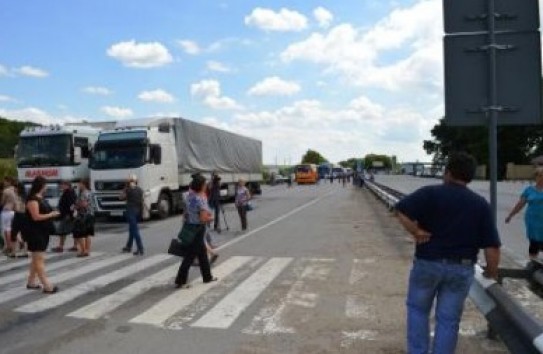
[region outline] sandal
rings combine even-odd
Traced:
[[[28,290],[37,290],[41,289],[41,285],[37,284],[27,284],[26,287]]]
[[[78,251],[77,247],[74,246],[74,247],[69,248],[68,250],[71,252],[77,252]]]
[[[59,288],[57,286],[53,286],[52,288],[48,290],[44,288],[43,291],[43,293],[48,294],[53,294],[58,292]]]
[[[53,252],[57,253],[61,253],[65,250],[61,247],[55,247],[50,250]]]

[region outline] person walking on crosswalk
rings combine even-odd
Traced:
[[[49,236],[53,229],[52,220],[61,214],[57,211],[53,211],[44,198],[43,194],[46,188],[46,179],[41,176],[37,176],[32,183],[26,205],[26,220],[27,224],[23,229],[24,238],[28,245],[28,249],[31,253],[31,260],[27,285],[27,289],[39,289],[43,286],[43,293],[57,293],[58,287],[51,284],[46,276],[45,265],[45,252],[48,246]],[[36,283],[36,277],[40,280],[41,286]]]
[[[197,256],[200,269],[204,284],[217,280],[217,278],[213,277],[211,271],[204,237],[206,232],[206,224],[214,220],[213,219],[207,200],[206,193],[206,178],[199,174],[194,176],[190,184],[185,207],[184,222],[190,227],[198,230],[192,243],[187,246],[186,253],[179,268],[175,281],[176,288],[188,288],[189,284],[187,282],[189,269]]]
[[[94,215],[94,204],[92,194],[89,188],[89,183],[88,179],[82,179],[79,184],[79,193],[75,205],[76,216],[74,222],[73,236],[76,242],[79,251],[77,255],[79,257],[86,257],[90,255],[91,239],[94,235],[94,226],[95,222]]]
[[[126,244],[122,251],[122,252],[127,253],[131,252],[134,241],[138,249],[132,254],[137,255],[144,255],[144,249],[138,225],[138,220],[142,213],[144,204],[143,197],[143,191],[137,184],[137,176],[134,174],[130,174],[127,185],[121,196],[121,200],[126,200],[126,217],[129,227],[129,236]]]

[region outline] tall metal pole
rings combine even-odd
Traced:
[[[489,117],[489,156],[490,178],[490,201],[494,222],[497,223],[497,172],[498,168],[497,147],[497,133],[498,113],[499,109],[498,105],[497,84],[497,47],[495,29],[495,0],[488,0],[488,31],[489,75],[489,105],[487,113],[487,117]]]

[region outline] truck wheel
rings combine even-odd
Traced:
[[[158,215],[160,219],[164,219],[168,217],[170,215],[171,211],[171,203],[169,198],[165,193],[161,193],[159,197],[158,204],[157,202]]]

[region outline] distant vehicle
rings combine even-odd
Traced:
[[[41,127],[29,127],[21,131],[15,153],[15,157],[17,168],[18,178],[24,185],[25,189],[29,191],[32,180],[37,176],[43,176],[47,181],[46,188],[44,196],[52,207],[57,207],[61,192],[58,186],[60,181],[68,181],[72,184],[76,184],[80,180],[89,178],[89,171],[88,164],[91,151],[99,135],[99,129],[90,125],[73,125]]]
[[[273,177],[273,183],[278,184],[286,183],[288,178],[280,174],[275,174]]]
[[[243,178],[252,194],[260,192],[262,157],[262,145],[260,141],[181,118],[150,118],[121,121],[115,129],[101,132],[93,152],[91,163],[91,184],[96,200],[97,213],[112,216],[122,216],[125,208],[125,202],[119,199],[129,175],[136,175],[139,186],[144,190],[144,219],[148,219],[151,213],[163,218],[182,209],[182,193],[187,190],[194,173],[200,173],[209,178],[212,172],[217,172],[221,178],[221,196],[225,198],[234,197],[238,180]]]
[[[345,170],[341,167],[334,167],[332,170],[332,174],[334,178],[337,178],[342,177],[345,172]]]
[[[314,164],[302,164],[296,166],[295,169],[296,182],[299,184],[314,184],[318,182],[318,177],[317,166]]]
[[[329,163],[326,163],[319,165],[317,169],[318,171],[318,175],[320,179],[324,179],[329,178],[329,177],[332,172],[333,165]]]

